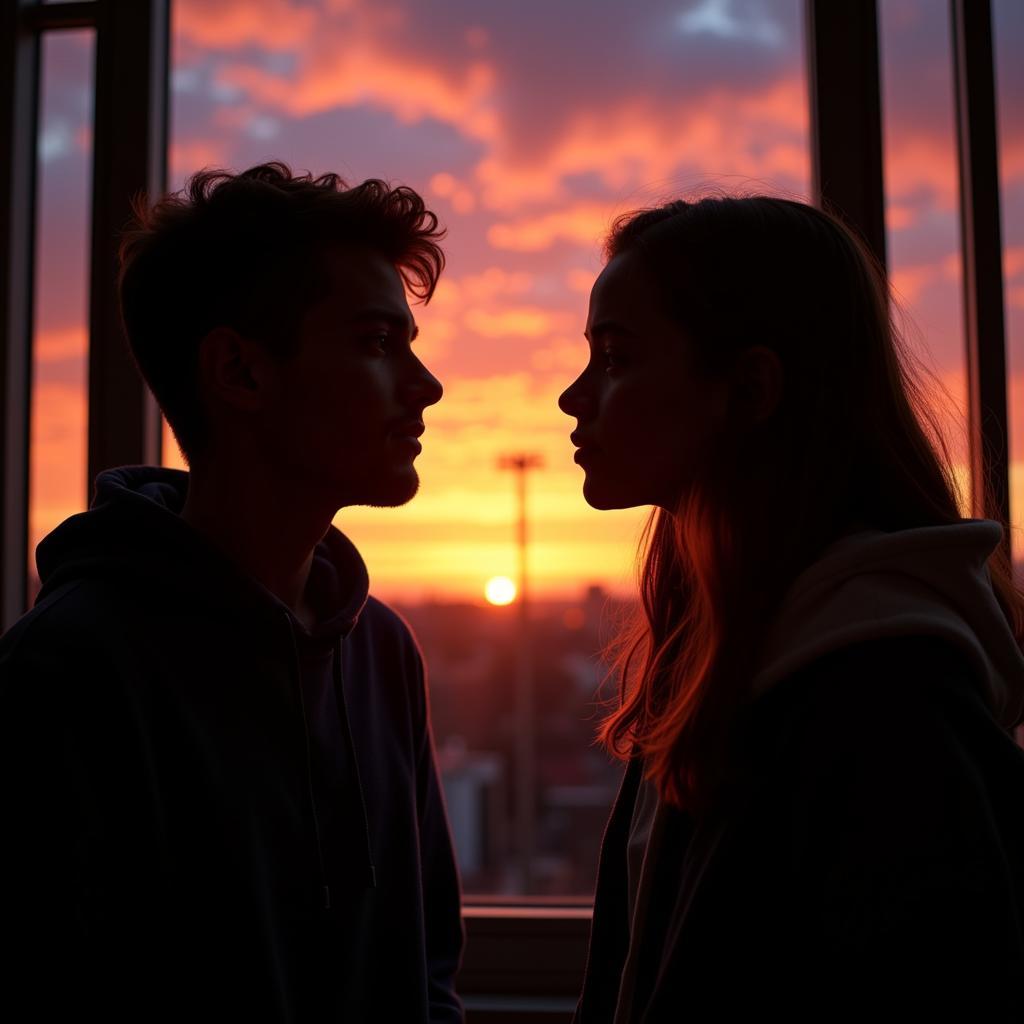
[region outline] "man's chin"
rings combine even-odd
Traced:
[[[402,506],[412,500],[418,492],[420,483],[418,475],[413,468],[408,474],[374,488],[364,499],[356,504],[374,507],[385,508]]]

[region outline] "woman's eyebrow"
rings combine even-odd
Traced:
[[[594,324],[590,331],[584,331],[584,335],[589,341],[609,334],[631,338],[636,336],[634,332],[622,324],[614,320],[606,319]]]

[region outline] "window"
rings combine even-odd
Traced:
[[[37,227],[30,442],[29,525],[29,599],[33,600],[38,588],[34,557],[35,545],[61,521],[87,505],[88,301],[92,152],[94,31],[83,29],[46,34],[43,40],[38,144]]]
[[[532,2],[516,5],[275,3],[263,18],[252,18],[244,4],[173,0],[171,181],[175,187],[204,163],[241,168],[278,156],[313,172],[338,171],[350,181],[387,176],[417,188],[448,226],[448,265],[432,304],[417,311],[422,358],[446,385],[445,399],[427,412],[421,494],[401,510],[344,510],[335,522],[357,542],[369,565],[374,590],[406,614],[426,651],[438,749],[465,888],[470,895],[590,898],[600,838],[621,770],[592,746],[601,631],[611,607],[632,595],[631,570],[642,512],[597,513],[584,504],[568,438],[573,423],[557,409],[557,396],[584,366],[587,295],[600,266],[599,244],[615,215],[702,184],[809,194],[806,87],[798,0],[739,4],[613,3],[585,6]],[[491,606],[484,587],[494,577],[518,578],[517,481],[501,457],[525,453],[541,457],[527,475],[529,606],[528,657],[518,605]],[[533,705],[524,724],[523,692]]]
[[[1024,9],[1012,0],[995,0],[992,7],[995,44],[995,62],[999,142],[1004,284],[1007,339],[1010,475],[1010,506],[1017,580],[1024,583],[1024,121],[1019,100],[1024,93],[1024,70],[1019,59],[1024,40]]]
[[[879,5],[879,24],[884,136],[883,140],[888,266],[898,305],[897,314],[910,349],[932,379],[929,390],[930,408],[954,461],[956,478],[962,493],[962,512],[969,516],[971,499],[967,429],[967,376],[962,299],[957,148],[950,21],[948,7],[921,0],[889,0]]]
[[[565,1017],[578,983],[588,911],[550,903],[585,902],[592,886],[598,836],[618,773],[589,746],[601,620],[631,593],[630,564],[640,516],[591,513],[582,503],[555,397],[582,364],[585,297],[599,266],[598,244],[613,215],[703,183],[809,194],[812,157],[856,170],[823,190],[867,233],[882,204],[857,182],[870,176],[871,117],[861,137],[809,130],[801,17],[814,15],[817,73],[810,76],[819,111],[839,97],[870,114],[875,41],[846,31],[872,4],[839,5],[830,0],[687,0],[679,3],[556,5],[266,0],[257,19],[243,0],[173,0],[173,62],[168,75],[162,62],[164,0],[130,3],[9,3],[0,14],[4,110],[0,123],[9,164],[0,195],[0,227],[7,256],[2,272],[3,626],[20,616],[29,597],[24,570],[33,541],[56,521],[84,506],[90,475],[107,465],[158,458],[154,421],[112,326],[108,272],[99,267],[132,191],[161,187],[164,86],[173,93],[169,180],[173,188],[203,164],[242,167],[279,155],[299,167],[400,178],[423,192],[450,227],[449,268],[433,305],[422,311],[422,355],[447,384],[447,400],[428,413],[423,494],[400,511],[344,512],[338,520],[367,556],[377,592],[403,609],[421,636],[432,668],[435,727],[467,889],[493,900],[532,897],[535,907],[471,906],[464,990],[479,1022],[491,1008],[531,1010],[535,1020]],[[879,6],[884,91],[889,262],[898,288],[926,343],[926,356],[954,398],[945,423],[955,436],[965,396],[958,262],[949,40],[944,8],[918,0],[884,0]],[[1018,371],[1024,232],[1017,43],[1024,26],[1015,0],[994,0],[1000,98],[1005,261],[1011,368]],[[527,476],[531,661],[517,661],[522,633],[515,606],[487,606],[481,596],[490,577],[517,576],[515,474],[501,467],[502,455],[541,455]],[[524,772],[514,680],[531,680],[532,722]],[[132,126],[116,133],[100,125],[127,124],[116,103],[147,90],[149,101],[131,108]],[[1019,416],[1011,420],[1012,483],[1020,493]],[[516,829],[523,792],[535,811],[528,843]],[[108,89],[116,46],[129,53],[118,91]],[[85,287],[90,219],[93,237],[92,288]],[[1002,339],[988,332],[981,343],[1002,357]],[[826,88],[826,75],[840,65],[849,78]],[[94,77],[97,143],[90,159]],[[920,115],[921,81],[927,81],[930,106]],[[1023,496],[1013,503],[1015,523],[1024,523]]]

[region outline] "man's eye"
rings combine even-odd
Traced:
[[[368,345],[375,351],[384,352],[388,351],[390,344],[390,337],[388,333],[384,332],[378,332],[367,336],[366,340]]]

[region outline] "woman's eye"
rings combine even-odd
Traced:
[[[625,365],[625,359],[622,354],[614,350],[605,350],[603,354],[605,369],[610,371],[620,369]]]
[[[388,352],[390,339],[388,334],[384,332],[380,332],[367,336],[367,344],[375,351],[383,353]]]

